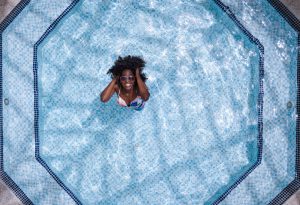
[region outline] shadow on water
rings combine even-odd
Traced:
[[[109,101],[105,103],[101,102],[98,98],[94,99],[90,106],[89,110],[92,111],[90,115],[86,120],[82,122],[82,126],[87,128],[91,126],[95,122],[100,125],[98,126],[105,127],[103,131],[99,131],[96,135],[95,137],[101,141],[99,141],[102,145],[106,145],[109,143],[109,139],[108,139],[111,134],[116,132],[116,130],[120,127],[124,128],[123,124],[124,125],[127,124],[133,117],[135,111],[131,110],[127,108],[120,107],[116,102],[116,100],[114,96]]]
[[[94,132],[94,136],[95,142],[92,149],[98,149],[95,147],[99,146],[102,147],[104,152],[103,161],[103,166],[100,168],[103,173],[103,180],[100,185],[103,187],[103,193],[106,193],[104,198],[108,199],[109,197],[108,193],[111,193],[111,186],[109,180],[110,173],[112,172],[112,167],[108,162],[110,153],[114,152],[114,148],[116,139],[120,135],[125,135],[128,141],[132,135],[134,131],[130,125],[130,123],[132,120],[136,111],[126,108],[119,106],[116,101],[116,97],[114,95],[109,101],[105,103],[101,102],[99,98],[95,98],[89,106],[90,114],[86,120],[82,122],[82,126],[88,130],[93,129],[98,126],[103,128],[98,131]]]

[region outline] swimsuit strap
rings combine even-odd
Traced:
[[[143,109],[145,104],[145,103],[141,98],[141,96],[137,95],[137,96],[135,99],[128,104],[127,104],[125,100],[120,97],[120,93],[121,89],[119,87],[119,91],[117,93],[118,97],[117,100],[118,104],[124,107],[129,107],[134,109],[135,110],[139,111]],[[137,90],[136,89],[136,94],[137,94]]]

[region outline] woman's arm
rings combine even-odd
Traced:
[[[147,87],[143,81],[140,76],[139,69],[138,67],[136,70],[136,78],[139,91],[140,94],[142,99],[145,101],[147,101],[149,98],[150,94]]]
[[[100,95],[100,99],[102,102],[106,102],[109,101],[113,94],[114,94],[115,90],[116,90],[118,77],[117,77],[113,79],[112,80],[109,84],[102,92]]]

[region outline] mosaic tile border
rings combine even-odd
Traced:
[[[261,163],[262,157],[262,138],[263,122],[262,118],[263,108],[263,78],[264,72],[263,67],[264,57],[264,49],[261,43],[241,24],[227,6],[225,6],[220,0],[215,0],[215,2],[222,10],[226,12],[229,16],[236,24],[240,28],[244,34],[248,36],[251,42],[257,45],[260,53],[259,64],[259,84],[260,84],[258,100],[259,107],[258,112],[258,128],[259,132],[258,137],[258,155],[257,160],[254,165],[251,166],[233,185],[229,187],[229,189],[222,194],[213,204],[218,204],[235,188]],[[35,126],[36,140],[36,153],[37,159],[47,170],[62,187],[69,193],[71,192],[63,183],[54,173],[41,158],[39,155],[39,150],[38,127],[38,105],[37,70],[38,66],[37,57],[37,48],[42,41],[48,36],[55,26],[50,29],[46,31],[39,41],[35,44],[34,53],[34,76],[35,100],[34,104],[35,116],[35,123],[34,128]],[[57,21],[57,24],[61,19],[60,17]],[[78,204],[80,201],[75,200]],[[71,195],[73,199],[73,194]]]
[[[296,177],[294,181],[287,187],[276,197],[269,204],[280,204],[284,201],[291,195],[300,187],[299,176],[300,176],[299,171],[299,165],[300,159],[299,152],[300,148],[299,129],[299,121],[297,118],[297,126],[296,130],[297,134],[296,165]],[[0,109],[1,114],[0,121],[1,125],[0,142],[0,176],[10,188],[14,191],[24,204],[33,204],[26,196],[22,191],[9,177],[4,171],[3,166],[3,117],[2,113],[3,109],[3,105],[1,102]],[[259,114],[258,118],[259,124],[259,140],[258,144],[259,150],[258,159],[255,165],[254,165],[233,185],[220,197],[212,204],[218,204],[247,176],[260,164],[262,155],[262,129],[263,131],[262,116],[263,106],[259,106]],[[258,40],[253,37],[237,20],[229,8],[222,4],[220,0],[214,0],[229,16],[243,31],[249,38],[253,42],[258,45],[261,52],[260,55],[260,77],[263,76],[263,54],[264,52],[263,47]],[[9,15],[0,25],[0,71],[2,74],[2,35],[1,35],[4,30],[31,0],[22,0],[17,6]],[[298,20],[291,14],[281,2],[274,0],[268,0],[273,7],[295,28],[299,32],[300,25]],[[36,153],[37,159],[43,165],[60,185],[64,188],[62,184],[59,183],[59,179],[50,173],[51,172],[53,173],[39,156],[37,151],[39,151],[39,146],[38,141],[36,141],[37,145]],[[46,32],[50,32],[58,23],[63,17],[71,9],[69,6],[66,11],[48,28]],[[263,102],[263,84],[260,80],[260,87],[259,104]],[[297,90],[297,114],[300,110],[300,102],[299,104],[300,94]],[[1,90],[0,97],[1,101],[3,100],[2,91],[2,75],[0,78],[0,86]],[[298,52],[298,60],[297,69],[299,72],[300,64],[300,55]],[[297,81],[298,87],[300,84],[300,75],[298,71],[297,76]],[[36,51],[35,53],[34,60],[34,66],[38,66],[37,65]],[[300,44],[300,37],[298,37],[298,47]],[[35,98],[38,91],[35,88]],[[35,117],[38,117],[38,113],[35,113]],[[38,43],[35,44],[35,49],[37,49],[37,45]],[[42,36],[45,38],[46,37],[46,33]],[[37,104],[35,100],[35,109]],[[77,0],[72,3],[80,1]]]
[[[79,1],[80,0],[73,0],[72,2],[64,11],[48,28],[41,37],[34,45],[33,65],[34,83],[34,122],[35,144],[35,157],[37,160],[47,171],[54,179],[68,194],[78,205],[82,205],[81,201],[77,198],[73,192],[67,187],[51,169],[43,159],[41,158],[39,148],[40,143],[39,142],[39,126],[38,121],[39,117],[38,96],[38,66],[37,55],[38,51],[38,47],[44,40],[54,29],[63,18],[76,6]]]
[[[0,25],[0,101],[1,99],[0,108],[0,177],[4,182],[15,194],[20,200],[23,204],[29,205],[33,205],[32,201],[28,198],[25,194],[9,176],[4,170],[3,153],[3,89],[2,68],[2,34],[7,27],[21,12],[25,7],[29,4],[30,0],[23,0],[19,2],[19,3],[9,14],[3,21]]]
[[[227,197],[233,189],[234,189],[253,171],[256,167],[260,165],[262,160],[263,140],[263,99],[264,91],[263,87],[264,69],[264,48],[260,41],[253,36],[238,20],[229,7],[224,4],[223,4],[221,0],[214,0],[214,1],[231,19],[239,28],[249,39],[252,43],[256,44],[259,50],[259,84],[258,107],[258,140],[257,144],[258,152],[257,159],[255,163],[232,185],[215,201],[214,200],[213,205],[217,205]]]
[[[296,176],[295,174],[295,179],[276,196],[269,204],[270,205],[278,205],[282,204],[296,192],[300,189],[300,138],[299,133],[300,135],[300,130],[299,117],[298,118],[297,116],[296,125],[296,150],[295,169]],[[298,32],[298,37],[297,41],[298,45],[297,68],[297,102],[296,107],[297,115],[299,116],[300,110],[300,93],[299,89],[300,83],[300,54],[299,50],[300,42],[300,22],[286,7],[280,0],[267,0],[285,20]]]

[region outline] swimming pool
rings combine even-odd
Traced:
[[[70,1],[50,2],[42,1],[22,1],[15,13],[17,17],[12,21],[13,15],[2,25],[1,65],[2,71],[2,97],[5,103],[2,107],[3,133],[1,139],[1,177],[17,194],[24,204],[268,204],[280,204],[299,187],[296,163],[296,107],[298,34],[276,11],[269,2],[259,1],[255,3],[248,1],[235,2],[227,1],[121,1]],[[147,62],[146,70],[151,97],[141,114],[118,107],[113,99],[107,104],[100,104],[99,93],[110,79],[104,74],[118,56],[128,54],[143,56]]]

